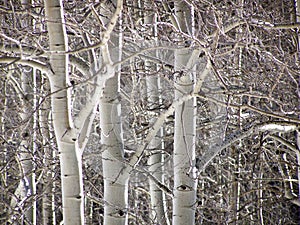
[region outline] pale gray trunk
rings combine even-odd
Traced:
[[[76,138],[63,138],[67,131],[73,128],[73,124],[71,119],[70,102],[70,92],[68,76],[68,55],[65,53],[68,49],[62,1],[60,0],[45,0],[45,10],[50,46],[50,51],[54,52],[50,56],[50,64],[52,73],[49,77],[52,95],[51,96],[53,122],[60,158],[62,189],[62,201],[63,219],[64,225],[78,225],[84,224],[83,195],[83,189],[81,153]]]
[[[195,160],[195,127],[196,121],[195,117],[196,113],[195,111],[196,107],[194,98],[185,102],[175,109],[174,152],[173,160],[174,172],[174,183],[173,216],[173,225],[186,224],[194,224],[195,216],[196,193],[197,183],[197,178],[193,175],[196,175],[190,169],[194,166],[193,164]],[[185,75],[177,80],[175,87],[175,99],[179,99],[184,94],[190,93],[193,89],[193,81],[190,79],[190,75]],[[185,62],[187,52],[178,50],[175,54],[175,70],[181,70],[185,64]]]
[[[123,225],[128,223],[128,184],[129,174],[123,171],[125,163],[124,155],[122,126],[121,117],[121,105],[119,100],[120,94],[120,68],[115,68],[110,71],[115,75],[106,81],[102,96],[99,103],[100,115],[101,140],[102,148],[102,161],[104,184],[104,224],[107,225]],[[121,43],[122,39],[122,34],[115,35],[116,38],[111,37],[110,40],[111,45],[107,43],[102,47],[102,62],[104,66],[120,60],[122,52],[122,47]],[[108,18],[117,19],[121,12],[123,2],[119,0],[117,1],[113,1],[117,7],[115,14],[113,16],[109,15]],[[105,23],[111,24],[111,21],[105,20]],[[103,14],[106,15],[108,11],[104,11]],[[119,26],[121,25],[121,21],[119,18]],[[105,6],[107,8],[112,6]]]
[[[56,221],[55,220],[54,203],[55,205],[54,192],[54,175],[55,165],[52,165],[55,157],[55,152],[53,149],[53,144],[51,140],[51,124],[48,122],[51,121],[50,112],[50,103],[49,99],[45,99],[40,106],[39,115],[39,124],[42,137],[43,146],[43,155],[44,171],[43,169],[44,174],[42,179],[43,183],[42,209],[42,216],[44,225],[49,225],[47,224],[55,225]],[[49,93],[49,85],[48,80],[44,79],[41,83],[44,83],[41,88],[43,93]]]
[[[122,170],[124,166],[124,161],[123,142],[121,120],[121,107],[118,98],[119,93],[118,89],[119,83],[119,77],[117,74],[116,76],[107,81],[103,96],[99,103],[100,111],[101,143],[102,143],[102,160],[104,183],[104,225],[116,224],[115,225],[127,224],[128,190],[128,174],[123,174]]]
[[[163,166],[164,168],[162,149],[163,145],[162,140],[162,130],[160,129],[156,136],[152,139],[148,146],[148,150],[151,152],[149,158],[148,163],[149,167],[149,171],[159,182],[163,183]],[[168,223],[168,219],[166,215],[165,209],[166,197],[164,193],[157,185],[152,179],[149,179],[150,191],[151,201],[152,219],[155,223],[164,225]],[[148,105],[149,105],[148,109],[152,112],[158,111],[160,99],[159,98],[159,78],[155,77],[147,77],[146,80],[147,87]],[[154,116],[149,120],[151,125],[155,120]]]
[[[193,169],[195,160],[195,147],[196,125],[196,105],[195,98],[193,98],[180,105],[175,108],[174,142],[174,153],[173,157],[174,175],[174,188],[173,192],[174,196],[173,201],[173,225],[183,225],[187,224],[191,225],[195,223],[196,196],[197,186],[197,178]],[[190,58],[190,54],[188,50],[175,50],[175,59],[174,64],[175,74],[177,75],[175,83],[175,100],[179,99],[184,95],[192,93],[194,86],[194,76],[192,70],[185,68]],[[177,1],[175,3],[175,12],[181,31],[186,33],[191,32],[192,27],[186,27],[190,25],[189,18],[192,12],[188,5],[185,2]]]
[[[162,127],[151,141],[148,146],[148,150],[150,151],[150,155],[148,160],[149,170],[150,174],[161,183],[163,183],[163,171],[164,165],[163,158]],[[157,224],[165,225],[169,223],[167,215],[165,211],[166,207],[166,197],[164,193],[157,185],[152,179],[149,179],[149,185],[151,201],[151,219]],[[155,117],[156,113],[159,113],[160,101],[160,79],[156,76],[147,76],[146,79],[147,98],[148,110],[150,111],[149,118],[149,123],[152,124],[156,121]],[[153,26],[150,31],[156,39],[157,35],[157,29],[156,25],[157,21],[156,15],[151,13],[151,14],[144,17],[144,21],[146,24],[146,26]],[[158,68],[153,63],[146,61],[145,66],[146,70],[151,74],[155,72]],[[147,0],[144,7],[151,8],[151,2]],[[153,56],[157,56],[157,52],[155,51]]]

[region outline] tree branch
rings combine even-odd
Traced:
[[[205,152],[202,156],[198,157],[196,167],[200,173],[201,172],[205,170],[205,169],[214,158],[224,149],[230,146],[237,141],[241,140],[250,136],[251,135],[261,132],[269,131],[272,132],[282,132],[282,133],[294,131],[300,128],[300,124],[295,124],[287,122],[278,121],[276,122],[270,122],[256,125],[241,131],[237,131],[233,133],[228,137],[227,137],[223,143],[219,144],[219,143],[212,146]]]
[[[290,154],[297,153],[298,149],[297,150],[296,146],[292,145],[292,144],[281,137],[277,135],[270,135],[269,137],[273,139],[274,140],[275,140],[289,148],[290,150],[288,150],[285,148],[282,150],[289,153]],[[290,151],[291,149],[293,151]]]
[[[12,64],[16,64],[14,63],[20,64],[25,66],[29,66],[39,70],[47,75],[53,74],[52,73],[50,66],[51,65],[46,64],[36,60],[26,59],[28,60],[22,59],[19,57],[1,57],[0,60],[0,64],[5,64],[6,62],[6,65],[0,67],[1,68],[7,67]]]
[[[79,58],[72,55],[69,56],[70,64],[76,67],[84,76],[89,77],[93,74],[90,73],[90,66],[83,60]]]
[[[115,27],[116,24],[123,8],[123,0],[118,0],[117,3],[116,9],[109,23],[107,28],[103,34],[102,39],[103,40],[99,43],[94,44],[89,46],[86,46],[76,50],[71,51],[67,52],[70,54],[78,53],[90,50],[96,48],[101,47],[107,44],[110,38],[112,32]]]
[[[97,72],[96,77],[95,89],[93,94],[87,101],[85,105],[80,111],[78,115],[74,118],[74,128],[67,131],[67,132],[64,136],[64,138],[69,138],[74,141],[78,139],[80,133],[84,127],[86,120],[89,120],[91,115],[90,115],[94,110],[94,109],[97,105],[101,96],[102,96],[106,81],[110,78],[114,76],[115,72],[115,68],[114,66],[110,64],[106,64]]]

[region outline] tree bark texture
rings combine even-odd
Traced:
[[[51,55],[50,56],[50,65],[52,73],[49,77],[52,95],[51,98],[53,122],[56,139],[59,151],[61,171],[62,189],[63,219],[65,225],[75,225],[84,224],[83,195],[83,186],[81,160],[81,156],[76,139],[67,139],[63,138],[67,131],[73,128],[73,124],[71,119],[70,88],[68,74],[68,57],[66,53],[68,48],[62,1],[60,0],[45,0],[45,9],[50,46]]]
[[[174,196],[173,203],[173,225],[195,224],[196,193],[197,187],[197,179],[193,170],[190,169],[194,166],[195,159],[196,113],[196,106],[195,97],[179,105],[175,110],[174,141],[174,153],[173,157],[174,175],[174,188],[173,192]],[[175,50],[175,56],[174,67],[176,76],[175,79],[175,100],[179,99],[185,94],[192,93],[194,86],[194,79],[192,71],[185,68],[190,58],[190,53],[186,50],[182,49],[180,50]],[[175,3],[175,12],[179,26],[181,31],[186,33],[191,32],[192,27],[188,27],[188,18],[191,14],[191,10],[185,2],[177,1]]]

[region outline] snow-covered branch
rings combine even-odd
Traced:
[[[255,125],[245,129],[246,130],[238,131],[234,132],[221,143],[216,144],[211,146],[203,155],[198,158],[196,168],[197,166],[198,171],[201,172],[205,170],[205,169],[214,158],[224,149],[230,146],[237,141],[241,140],[250,136],[251,135],[256,134],[260,132],[267,132],[265,131],[274,132],[280,132],[282,133],[294,131],[299,129],[300,125],[300,124],[279,121],[277,122],[271,122]]]

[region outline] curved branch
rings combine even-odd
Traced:
[[[71,64],[77,68],[83,75],[88,77],[91,76],[90,72],[90,68],[88,64],[83,60],[77,57],[71,55],[69,56],[70,64]]]
[[[29,60],[22,59],[19,57],[0,57],[0,64],[7,64],[5,65],[0,67],[1,68],[7,67],[12,64],[20,64],[25,66],[29,66],[39,70],[47,75],[52,74],[52,71],[50,65],[40,62],[40,61],[28,59]]]
[[[228,137],[227,137],[225,141],[220,144],[219,143],[212,146],[206,151],[205,151],[203,155],[199,157],[198,158],[196,165],[196,167],[200,173],[201,172],[205,170],[205,169],[216,156],[224,149],[230,146],[237,141],[241,140],[248,137],[253,134],[257,134],[256,133],[268,131],[273,132],[282,132],[282,133],[294,131],[299,129],[300,125],[287,122],[283,122],[279,121],[278,122],[274,122],[259,124],[246,129],[241,131],[237,131],[233,133]]]

